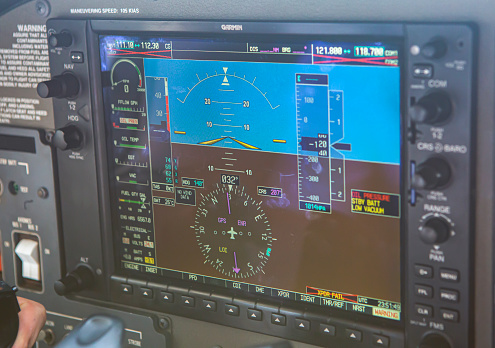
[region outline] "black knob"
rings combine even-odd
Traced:
[[[412,183],[415,188],[422,189],[427,189],[429,190],[434,189],[441,188],[446,185],[450,181],[451,175],[451,170],[449,164],[444,160],[440,158],[434,157],[428,159],[424,162],[418,165],[413,178]]]
[[[54,48],[57,47],[68,47],[72,44],[73,38],[72,40],[72,36],[69,32],[65,31],[60,32],[62,33],[55,34],[51,34],[48,39],[48,42],[50,46]]]
[[[52,144],[56,147],[61,150],[78,149],[83,145],[83,135],[81,131],[77,126],[73,125],[68,126],[60,129],[55,132],[52,139]]]
[[[440,92],[436,92],[427,95],[419,99],[419,101],[410,108],[409,113],[411,120],[417,123],[438,124],[445,122],[451,114],[452,110],[452,104],[449,97],[445,94]]]
[[[77,292],[88,288],[92,286],[94,282],[94,274],[90,266],[86,265],[79,265],[75,270],[71,272],[61,279],[55,282],[54,287],[55,291],[58,295],[63,296],[73,292]]]
[[[427,220],[425,224],[421,227],[419,231],[421,240],[427,244],[440,244],[448,240],[451,230],[448,222],[441,218],[434,217]]]
[[[436,39],[427,43],[421,48],[421,52],[422,54],[425,58],[436,59],[443,57],[447,52],[447,43],[442,39]]]
[[[442,336],[438,334],[427,334],[421,341],[418,347],[419,348],[451,348],[451,344]]]
[[[52,97],[61,98],[71,98],[76,96],[79,92],[80,86],[79,81],[76,76],[71,73],[66,73],[54,77],[50,80],[38,83],[37,90],[38,95],[42,98],[48,98]]]

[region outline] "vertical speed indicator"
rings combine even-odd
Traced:
[[[224,275],[233,278],[248,278],[259,272],[264,273],[263,268],[266,264],[272,252],[272,239],[271,227],[262,206],[262,201],[257,201],[246,192],[244,188],[233,185],[217,185],[216,189],[205,195],[199,204],[196,214],[194,228],[198,245],[205,258],[205,263],[209,263],[218,271]]]

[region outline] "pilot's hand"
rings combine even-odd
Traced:
[[[33,301],[20,297],[17,298],[20,307],[19,318],[19,328],[17,337],[12,348],[29,348],[34,345],[40,331],[44,325],[46,320],[46,311],[43,305]]]

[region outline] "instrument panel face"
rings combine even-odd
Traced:
[[[392,42],[379,42],[302,39],[289,36],[236,39],[100,35],[100,51],[112,208],[113,229],[118,272],[130,276],[163,279],[176,278],[273,298],[303,302],[323,307],[331,307],[395,321],[401,321],[401,205],[400,45]]]

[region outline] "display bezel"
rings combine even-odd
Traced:
[[[94,40],[92,50],[94,56],[99,54],[98,35],[124,35],[131,36],[136,35],[173,38],[221,38],[232,39],[259,38],[264,40],[275,41],[288,37],[335,42],[364,42],[372,39],[394,44],[399,47],[400,74],[401,118],[400,123],[401,135],[400,152],[401,156],[400,167],[401,209],[400,228],[401,240],[400,244],[401,266],[401,298],[402,308],[400,321],[392,321],[387,319],[349,312],[316,305],[309,305],[308,309],[315,312],[366,322],[400,326],[404,325],[405,307],[404,303],[405,275],[404,255],[405,211],[407,200],[407,189],[404,184],[409,173],[404,163],[406,163],[404,145],[406,133],[405,122],[403,118],[405,103],[403,99],[404,71],[406,64],[404,60],[403,33],[403,26],[398,24],[328,23],[307,23],[251,22],[234,23],[212,22],[158,22],[126,21],[126,26],[123,30],[119,21],[101,21],[97,20],[90,22]],[[121,261],[114,251],[118,244],[111,228],[104,238],[109,242],[105,245],[114,246],[108,250],[107,267],[111,274],[118,274],[128,276],[119,266]],[[158,283],[165,281],[169,284],[177,284],[206,290],[210,287],[185,281],[142,273],[133,273],[132,278],[152,280]],[[105,137],[108,138],[108,132],[104,124],[105,120],[99,119],[100,133],[98,145],[101,149],[102,163],[107,163],[108,148]],[[258,298],[252,294],[223,288],[218,288],[219,292],[224,292],[233,296],[241,295],[246,298]],[[278,298],[271,299],[275,302],[298,308],[306,308],[308,304],[294,301],[284,301]],[[108,170],[102,166],[99,173],[111,184]],[[241,25],[243,31],[225,30],[226,26]],[[111,226],[112,217],[106,214],[106,226]],[[97,102],[102,103],[101,83]],[[95,64],[94,69],[99,68],[100,64]],[[262,297],[266,302],[270,297]],[[107,197],[111,192],[104,192]],[[111,211],[108,205],[107,210]]]

